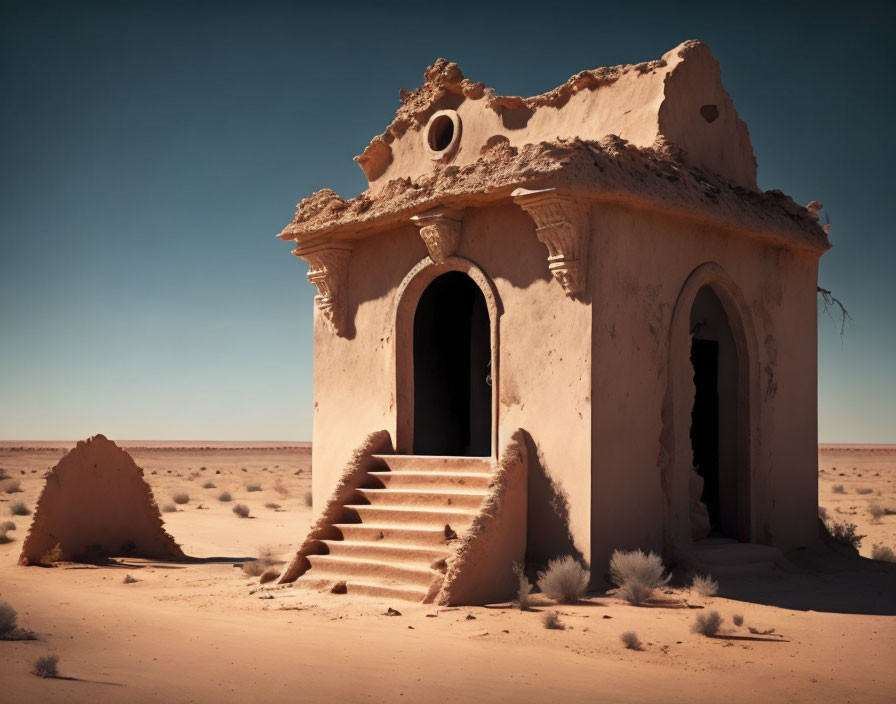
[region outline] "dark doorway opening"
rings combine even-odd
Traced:
[[[695,392],[690,435],[695,471],[705,480],[701,500],[706,507],[710,524],[710,534],[742,540],[749,540],[749,518],[747,462],[741,449],[747,436],[743,424],[748,417],[739,389],[739,367],[738,352],[725,309],[711,288],[705,286],[697,293],[691,315],[691,362],[693,367]]]
[[[484,296],[478,286],[463,272],[449,272],[434,279],[422,294],[415,313],[413,353],[414,371],[414,428],[413,453],[425,455],[490,456],[492,412],[490,322]]]

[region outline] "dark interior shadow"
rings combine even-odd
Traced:
[[[793,550],[787,554],[788,561],[796,569],[777,570],[751,575],[741,575],[727,579],[720,575],[718,595],[730,599],[773,606],[790,610],[873,615],[896,615],[896,564],[871,560],[843,550],[832,550],[826,547]]]

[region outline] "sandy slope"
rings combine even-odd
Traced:
[[[528,614],[506,607],[445,609],[426,605],[358,600],[289,587],[261,589],[231,563],[268,545],[285,558],[306,529],[311,515],[303,501],[310,479],[307,447],[202,449],[193,448],[133,450],[162,506],[174,491],[187,491],[192,501],[176,513],[164,513],[167,526],[190,554],[209,560],[185,565],[126,560],[123,566],[97,568],[71,565],[49,569],[16,567],[15,561],[28,518],[16,518],[19,533],[13,543],[0,546],[0,593],[19,611],[21,624],[37,632],[39,641],[0,644],[0,701],[218,702],[278,701],[465,702],[571,702],[798,701],[885,702],[896,692],[896,567],[812,550],[792,556],[799,569],[721,579],[723,596],[705,600],[679,591],[666,595],[668,602],[653,608],[633,608],[601,594],[576,607],[543,604]],[[896,453],[849,452],[840,448],[820,453],[821,500],[835,516],[838,507],[866,533],[896,548],[896,515],[872,524],[864,506],[870,498],[893,502]],[[32,507],[40,487],[40,475],[60,454],[55,448],[15,451],[0,445],[0,465],[22,480],[23,493],[0,496],[4,521],[9,499],[23,498]],[[688,632],[696,611],[681,602],[718,609],[728,620],[726,638],[709,639]],[[27,674],[35,657],[48,651],[59,654],[61,673],[77,680],[42,680]],[[242,520],[215,498],[223,488],[251,508],[254,519]],[[731,627],[730,615],[742,612],[746,624],[776,630],[764,639]],[[538,611],[556,607],[567,629],[545,631]],[[622,649],[619,634],[634,629],[646,645],[640,653]],[[851,487],[846,495],[829,493],[835,482]],[[851,488],[868,484],[875,494],[858,496]],[[248,482],[261,483],[262,492],[246,492]],[[289,494],[282,498],[273,487],[278,480]],[[402,616],[383,615],[389,605],[398,609]],[[133,585],[121,582],[126,573],[140,580]],[[263,507],[266,502],[279,502],[282,512]],[[214,490],[200,488],[208,479],[218,484]]]

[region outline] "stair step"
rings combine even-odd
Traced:
[[[296,587],[329,592],[337,581],[346,581],[346,594],[356,596],[365,596],[384,599],[396,599],[408,601],[422,602],[428,594],[428,588],[389,585],[360,581],[354,579],[336,580],[325,578],[312,578],[309,571],[294,583]]]
[[[387,488],[371,488],[357,490],[371,505],[400,507],[478,509],[486,494],[485,490],[475,490],[445,491],[429,489],[425,490],[402,490]]]
[[[394,471],[437,472],[455,472],[490,473],[492,469],[492,457],[427,456],[423,455],[373,455],[375,459]]]
[[[396,471],[376,471],[368,472],[371,489],[375,487],[401,489],[428,489],[438,487],[449,489],[461,488],[468,489],[487,489],[492,479],[492,474],[488,472],[420,471],[394,470]]]
[[[434,561],[446,558],[449,553],[448,547],[426,547],[389,543],[381,541],[373,542],[365,541],[323,540],[332,556],[362,559],[371,559],[379,561],[409,563],[427,567]]]
[[[413,586],[428,589],[437,573],[428,567],[419,567],[406,564],[348,557],[344,558],[332,555],[307,555],[311,565],[310,574],[312,578],[327,578],[337,581],[355,578],[365,582],[380,583],[390,586]]]
[[[446,549],[450,546],[452,541],[447,541],[444,534],[444,526],[432,527],[417,527],[368,523],[354,523],[350,524],[334,524],[334,528],[339,530],[344,540],[359,542],[376,542],[383,541],[388,543],[428,547],[439,547]]]
[[[415,508],[374,505],[345,505],[344,510],[347,515],[356,514],[360,522],[390,525],[394,526],[398,525],[412,527],[438,527],[443,528],[447,523],[457,534],[469,527],[477,514],[475,510],[440,508]]]

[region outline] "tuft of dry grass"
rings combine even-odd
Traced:
[[[16,479],[5,479],[0,485],[0,490],[7,494],[18,493],[22,491],[20,481]]]
[[[176,507],[172,504],[165,504],[160,510],[164,513],[176,512],[177,511]]]
[[[11,605],[4,601],[0,601],[0,638],[11,632],[16,628],[17,620],[17,613]]]
[[[872,494],[874,490],[872,488],[864,487],[860,487],[855,490],[857,495],[867,495]]]
[[[692,579],[690,589],[698,595],[705,598],[713,596],[717,594],[719,587],[718,582],[712,579],[711,575],[695,575]]]
[[[248,518],[250,514],[249,508],[244,504],[237,504],[232,508],[233,512],[241,518]]]
[[[549,561],[547,570],[538,573],[537,582],[541,591],[551,599],[565,603],[576,603],[585,595],[590,579],[590,574],[570,555]]]
[[[269,502],[265,504],[265,508],[276,510],[281,508],[280,504],[273,502]]]
[[[10,503],[9,508],[11,514],[18,516],[25,516],[30,515],[31,511],[27,507],[24,502],[20,500],[17,500]]]
[[[125,584],[132,584],[138,582],[138,580],[134,578],[130,575],[126,575],[123,580],[124,585]]]
[[[554,630],[565,630],[565,625],[560,620],[558,612],[550,610],[543,613],[542,617],[542,621],[544,628]]]
[[[718,632],[723,620],[718,611],[714,610],[708,612],[697,614],[694,622],[691,627],[691,631],[709,637],[715,636]]]
[[[43,678],[53,678],[58,677],[58,667],[59,657],[55,655],[45,655],[38,658],[34,664],[33,674]]]
[[[528,610],[531,605],[531,601],[530,596],[533,586],[525,575],[523,565],[514,562],[512,568],[514,574],[518,577],[519,583],[517,594],[517,600],[518,608],[523,611]]]
[[[249,560],[243,563],[242,564],[242,570],[248,577],[258,577],[263,573],[266,567],[262,561],[255,559],[257,560]]]
[[[207,489],[217,488],[216,487],[215,483],[209,480],[202,484],[202,488]]]
[[[224,491],[218,496],[218,500],[222,502],[230,502],[232,499],[230,492]]]
[[[621,634],[620,639],[627,649],[636,650],[642,650],[642,644],[636,633],[632,631],[628,631]]]
[[[261,485],[256,483],[249,483],[245,486],[248,492],[258,492],[262,491]]]
[[[859,549],[862,539],[867,536],[858,534],[856,524],[836,521],[832,521],[826,525],[831,536],[836,542],[845,547],[849,547],[855,549]]]
[[[742,614],[733,614],[732,619],[734,625],[739,627],[743,625],[744,621],[744,618]]]
[[[879,523],[882,517],[888,513],[885,508],[876,502],[873,502],[868,505],[868,511],[871,516],[873,523]]]
[[[173,503],[180,505],[186,504],[190,501],[188,494],[184,492],[179,492],[172,494]]]
[[[278,477],[275,481],[273,488],[281,498],[285,498],[290,495],[290,491],[284,484],[281,478]]]
[[[896,562],[896,554],[893,549],[887,546],[879,545],[873,545],[871,556],[873,560],[889,562]]]
[[[832,486],[832,492],[838,494],[842,494],[846,493],[845,489],[843,485],[836,485]]]
[[[616,550],[611,557],[610,566],[610,579],[617,587],[609,591],[634,605],[638,605],[644,603],[653,597],[655,590],[665,585],[669,582],[671,575],[663,576],[664,567],[661,558],[653,552],[645,553],[639,549],[632,551],[624,551]]]
[[[14,522],[10,521],[5,521],[0,524],[0,544],[5,544],[13,541],[7,536],[7,532],[11,530],[15,530],[16,526]]]

